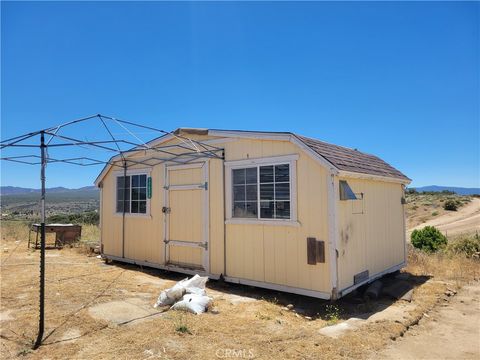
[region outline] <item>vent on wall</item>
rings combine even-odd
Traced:
[[[312,237],[308,237],[307,240],[307,263],[310,265],[314,265],[318,263],[325,263],[325,242],[323,241],[317,241],[316,238]]]
[[[357,284],[362,282],[368,279],[369,277],[369,271],[367,270],[364,271],[359,273],[355,275],[354,276],[354,284]]]

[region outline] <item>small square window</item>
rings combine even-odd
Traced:
[[[116,192],[116,213],[135,213],[146,214],[147,210],[147,185],[146,187],[147,179],[147,174],[137,174],[139,175],[122,176],[118,176],[116,182],[117,187]]]

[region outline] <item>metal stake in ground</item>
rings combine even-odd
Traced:
[[[41,345],[43,339],[44,329],[44,311],[45,289],[45,241],[46,243],[45,234],[45,179],[46,157],[46,148],[44,136],[44,132],[42,130],[40,139],[41,159],[41,238],[40,261],[40,283],[39,306],[39,326],[38,335],[33,348],[36,349]]]

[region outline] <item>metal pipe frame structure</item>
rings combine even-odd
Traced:
[[[174,133],[105,115],[97,114],[65,122],[59,125],[3,140],[0,143],[0,150],[11,148],[15,149],[24,148],[40,148],[40,155],[36,154],[20,155],[0,157],[0,160],[29,165],[40,165],[41,191],[40,203],[41,209],[40,279],[39,284],[39,313],[38,334],[32,349],[36,349],[41,346],[43,340],[45,325],[45,229],[46,213],[45,209],[46,199],[46,166],[50,163],[60,163],[81,166],[94,166],[98,165],[113,166],[123,169],[125,175],[129,166],[140,165],[151,167],[169,162],[180,164],[184,164],[204,158],[224,159],[224,149]],[[59,134],[63,129],[75,124],[80,124],[95,120],[100,122],[111,140],[85,141]],[[99,159],[87,156],[60,158],[48,156],[48,148],[63,148],[65,147],[80,147],[90,150],[101,150],[115,154],[108,159]],[[160,133],[161,137],[169,135],[180,142],[162,146],[151,146],[140,139],[134,132],[129,130],[126,126],[131,126],[142,129]],[[119,139],[114,136],[107,122],[112,122],[124,129],[140,143],[134,142],[124,139]],[[28,140],[31,140],[37,136],[41,137],[39,143],[24,143]],[[143,155],[132,159],[134,155],[143,153]],[[123,151],[121,146],[131,146]],[[123,219],[125,218],[125,206],[123,207]],[[123,220],[122,232],[126,229]],[[59,143],[53,143],[54,140],[64,141]],[[46,135],[50,138],[45,141]]]

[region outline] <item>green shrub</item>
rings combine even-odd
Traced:
[[[431,215],[433,216],[437,216],[438,214],[437,210],[436,212],[435,210],[434,213],[433,211]]]
[[[457,202],[451,199],[445,201],[443,206],[445,210],[453,211],[457,211]]]
[[[475,254],[480,252],[480,236],[477,234],[474,235],[466,236],[467,235],[462,236],[454,241],[448,244],[447,250],[457,254],[465,254],[468,258]]]
[[[53,215],[48,217],[47,222],[50,223],[65,223],[82,224],[86,224],[99,225],[99,213],[95,211],[89,211],[87,212],[71,214],[59,214]]]
[[[420,230],[414,230],[411,235],[411,242],[413,246],[427,252],[435,252],[447,245],[447,238],[436,228],[432,226],[427,226]]]

